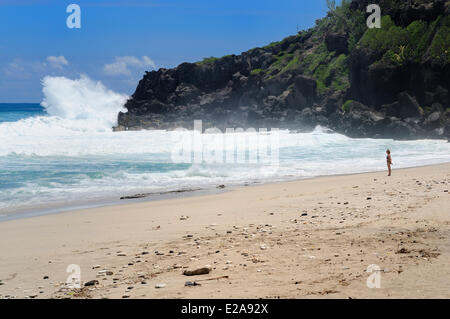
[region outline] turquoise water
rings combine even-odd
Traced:
[[[364,139],[353,139],[318,128],[312,133],[296,133],[285,131],[279,133],[279,156],[277,166],[258,163],[190,163],[174,161],[173,152],[176,143],[173,132],[161,131],[138,131],[112,132],[113,122],[104,119],[115,119],[118,109],[99,108],[96,104],[63,104],[47,99],[47,109],[37,104],[0,104],[0,215],[6,215],[15,210],[32,205],[58,203],[63,205],[79,201],[92,201],[144,192],[165,191],[195,188],[213,188],[220,184],[238,184],[305,178],[324,175],[385,170],[385,149],[391,148],[395,168],[409,167],[437,163],[450,162],[450,144],[445,141],[428,140],[416,141],[403,141]],[[235,133],[236,140],[243,140],[249,136],[245,133]],[[180,133],[190,137],[191,132]],[[215,143],[212,148],[221,148]],[[244,154],[249,157],[249,150]],[[106,109],[109,113],[105,116]]]
[[[14,122],[24,118],[42,115],[46,114],[45,108],[43,108],[40,104],[34,103],[10,104],[12,103],[0,103],[0,122]]]

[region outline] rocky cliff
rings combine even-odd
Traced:
[[[450,138],[450,104],[449,94],[450,72],[450,1],[440,0],[360,0],[344,1],[340,7],[329,1],[330,10],[326,17],[317,21],[315,27],[261,48],[255,48],[241,54],[207,59],[197,63],[184,63],[175,68],[147,72],[126,104],[128,112],[119,114],[117,129],[167,129],[179,126],[192,128],[194,119],[202,119],[204,127],[272,127],[305,130],[321,125],[352,137],[364,137],[408,139],[421,138]],[[368,29],[366,7],[370,3],[378,3],[383,11],[381,29]]]

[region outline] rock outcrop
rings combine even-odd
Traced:
[[[450,2],[445,0],[381,1],[354,0],[332,9],[324,19],[318,20],[315,27],[261,48],[256,48],[238,55],[231,55],[220,58],[209,58],[197,63],[184,63],[175,68],[147,72],[139,83],[135,92],[125,105],[128,112],[119,114],[117,129],[169,129],[178,127],[193,128],[193,120],[203,120],[203,128],[215,126],[221,129],[228,127],[273,127],[300,130],[310,130],[319,124],[352,137],[364,137],[408,139],[423,138],[450,138],[450,107],[449,90],[450,76],[450,20],[449,16]],[[366,5],[377,1],[382,9],[382,28],[369,30],[366,26]]]

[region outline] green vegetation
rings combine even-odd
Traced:
[[[352,100],[348,100],[342,105],[342,109],[344,112],[348,112],[350,110],[351,106],[354,101]]]
[[[310,54],[304,57],[302,64],[304,65],[306,74],[308,75],[312,75],[317,68],[322,64],[327,63],[331,60],[334,54],[334,53],[329,52],[326,47],[325,43],[323,43],[318,46],[316,50]]]
[[[413,46],[408,46],[408,50],[405,55],[409,56],[413,60],[419,62],[423,54],[426,52],[428,39],[430,37],[431,27],[429,30],[427,23],[423,21],[417,20],[410,24],[406,29],[408,36],[409,40],[416,44]]]
[[[196,62],[196,64],[200,65],[213,63],[214,62],[220,59],[230,58],[234,56],[232,55],[226,55],[219,58],[215,57],[211,57],[205,58],[201,61]]]
[[[257,75],[261,73],[265,73],[264,72],[263,70],[259,68],[260,69],[255,69],[251,71],[251,75]]]
[[[269,67],[267,74],[277,74],[281,72],[284,72],[285,68],[290,62],[292,60],[293,54],[291,53],[286,53],[285,51],[281,51],[275,58],[276,60]]]
[[[269,49],[273,48],[281,43],[283,41],[277,41],[273,42],[268,45],[264,47],[262,48],[264,49]]]
[[[443,20],[441,26],[437,32],[432,42],[431,47],[431,55],[432,59],[441,64],[445,64],[450,62],[450,16],[446,16]]]
[[[201,61],[197,62],[196,63],[200,65],[202,64],[206,64],[211,63],[219,59],[220,58],[214,57],[208,57],[210,58],[205,58]]]
[[[316,79],[319,94],[325,93],[332,90],[344,90],[349,87],[349,69],[347,63],[347,56],[344,54],[338,55],[334,52],[329,52],[324,41],[324,36],[331,33],[348,35],[348,41],[349,51],[355,47],[366,30],[365,17],[363,12],[358,10],[354,11],[350,9],[351,0],[342,0],[339,7],[334,0],[327,0],[327,5],[329,9],[328,15],[325,18],[317,20],[315,29],[301,32],[298,36],[302,37],[311,34],[310,40],[316,43],[315,47],[310,51],[297,54],[288,62],[284,66],[281,70],[283,72],[290,69],[297,69],[301,72]]]
[[[230,58],[234,55],[224,55],[226,56],[222,56],[221,59],[228,58]]]
[[[430,106],[426,106],[422,108],[422,109],[425,114],[427,114],[431,113],[432,109],[432,107]]]
[[[349,87],[348,74],[348,68],[346,64],[346,60],[347,58],[345,54],[342,54],[337,57],[333,58],[330,62],[326,64],[322,64],[314,71],[313,75],[316,80],[319,93],[323,93],[329,89],[338,90],[343,90]]]
[[[364,13],[359,10],[354,11],[350,9],[351,0],[342,0],[341,5],[337,7],[335,0],[327,0],[327,5],[329,12],[327,18],[321,20],[319,24],[323,24],[323,29],[336,33],[347,34],[348,36],[348,46],[350,51],[355,48],[359,40],[362,36],[367,28]]]
[[[371,50],[377,54],[380,61],[389,62],[399,65],[401,65],[408,61],[420,62],[427,57],[427,50],[431,42],[431,58],[437,62],[446,64],[450,61],[450,52],[449,48],[450,44],[450,21],[449,17],[444,18],[440,17],[432,23],[417,20],[413,22],[405,28],[395,25],[390,16],[382,16],[381,29],[368,29],[360,40],[360,45]]]
[[[282,72],[284,72],[290,70],[297,69],[300,65],[300,57],[298,56],[294,56],[289,62],[282,70]]]
[[[262,48],[272,55],[274,62],[268,67],[254,69],[250,71],[250,75],[264,75],[268,80],[291,70],[314,78],[317,83],[318,94],[322,94],[345,90],[350,87],[349,76],[348,55],[328,51],[325,41],[325,37],[330,34],[344,35],[348,41],[348,48],[350,52],[356,48],[368,49],[375,54],[375,63],[388,63],[396,65],[402,65],[409,62],[423,62],[430,59],[440,64],[450,63],[450,17],[440,17],[434,21],[428,22],[417,20],[405,27],[395,25],[393,21],[389,15],[382,15],[381,29],[367,29],[364,10],[350,10],[351,0],[342,0],[340,5],[336,5],[337,0],[326,0],[329,11],[326,17],[317,20],[314,28],[302,31],[297,34],[298,42],[283,46],[288,39],[273,42]],[[393,7],[400,4],[401,0],[382,0],[382,5]],[[213,63],[217,58],[212,57],[203,59],[199,64]],[[342,107],[344,111],[350,108],[352,101],[346,101]],[[299,45],[299,41],[307,44],[303,46]],[[256,48],[249,51],[260,50],[260,48]],[[280,51],[282,47],[287,49]]]
[[[349,82],[348,78],[349,70],[347,64],[347,56],[343,54],[336,56],[336,52],[329,52],[323,42],[317,47],[315,51],[307,55],[301,60],[299,60],[300,69],[304,72],[304,74],[312,77],[316,79],[318,91],[319,94],[325,93],[330,90],[344,90],[349,87]]]
[[[284,51],[277,51],[286,39],[273,42],[262,48],[272,53],[275,60],[268,68],[264,69],[259,68],[251,70],[251,75],[256,75],[261,74],[269,79],[288,71],[297,70],[301,74],[313,77],[317,81],[318,93],[320,94],[328,92],[332,90],[344,90],[349,87],[347,56],[343,54],[337,56],[335,52],[329,52],[324,42],[324,36],[330,32],[334,33],[345,34],[349,35],[349,48],[354,48],[366,29],[364,13],[359,10],[354,11],[350,10],[350,6],[351,0],[342,0],[341,5],[336,5],[335,1],[329,0],[327,2],[330,11],[326,17],[317,21],[317,26],[312,29],[302,31],[296,36],[301,38],[306,37],[313,44],[312,48],[306,51],[300,46],[296,49],[296,44],[292,44]],[[204,59],[197,64],[212,63],[218,59],[214,57]]]

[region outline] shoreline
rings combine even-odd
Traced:
[[[0,298],[230,298],[449,298],[450,270],[450,220],[449,211],[450,163],[417,168],[399,169],[390,179],[382,172],[335,176],[243,187],[220,193],[79,210],[65,213],[0,222]],[[70,273],[66,272],[68,265],[80,266],[82,283],[97,279],[98,284],[70,290],[65,283]],[[382,271],[381,289],[369,289],[366,285],[369,265],[378,265]],[[211,274],[189,277],[182,274],[183,270],[191,270],[211,264]],[[194,287],[185,286],[186,280],[200,284]]]
[[[108,196],[97,199],[87,200],[61,201],[49,203],[37,204],[8,209],[0,210],[0,223],[12,220],[37,217],[41,216],[57,214],[82,210],[112,206],[117,206],[143,202],[149,202],[196,196],[201,196],[220,193],[230,191],[244,187],[249,187],[299,181],[309,180],[337,176],[349,176],[373,173],[382,172],[385,170],[373,170],[375,171],[360,172],[348,174],[342,173],[327,175],[321,175],[310,177],[295,177],[278,180],[266,180],[226,184],[206,187],[202,188],[182,189],[177,189],[166,191],[158,191],[154,190],[153,193],[144,191],[112,196]],[[431,164],[394,169],[393,172],[415,168],[428,167],[440,165],[450,164],[450,162]],[[144,193],[145,197],[133,197]]]
[[[90,200],[84,201],[78,200],[63,204],[65,202],[60,202],[44,204],[32,205],[17,208],[10,211],[0,211],[0,223],[12,220],[23,219],[57,214],[69,212],[75,212],[81,210],[113,206],[117,206],[135,203],[163,200],[168,200],[182,197],[199,196],[216,193],[227,190],[205,189],[196,189],[191,191],[171,191],[164,193],[157,192],[143,198],[127,198],[123,199],[118,196],[112,197],[106,197],[96,200]]]

